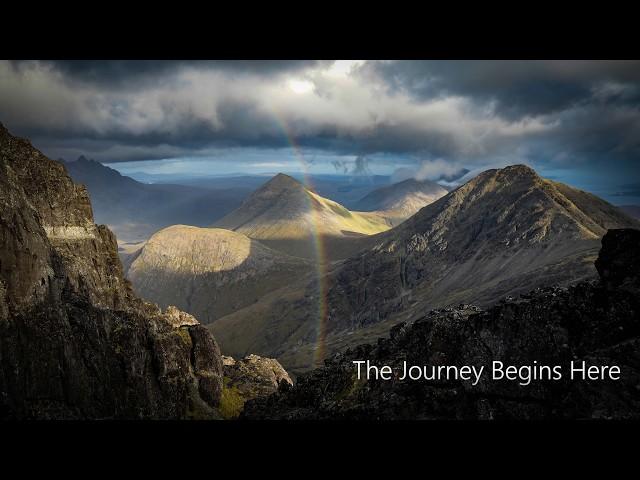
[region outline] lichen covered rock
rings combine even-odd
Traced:
[[[224,373],[223,410],[223,415],[229,418],[234,418],[240,413],[245,402],[249,400],[267,396],[277,391],[281,386],[294,384],[289,375],[276,359],[262,357],[252,354],[237,361],[229,356],[223,356]]]

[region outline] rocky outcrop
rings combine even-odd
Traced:
[[[86,189],[72,181],[62,164],[50,160],[24,140],[14,137],[0,124],[0,418],[163,418],[216,417],[222,389],[222,361],[217,344],[207,330],[193,319],[171,310],[165,313],[135,297],[123,275],[113,234],[104,226],[95,225]]]
[[[326,361],[324,366],[300,377],[294,387],[282,389],[270,397],[247,402],[243,416],[250,419],[541,419],[640,418],[640,308],[638,256],[640,252],[640,230],[611,230],[604,236],[597,264],[601,277],[600,281],[583,282],[571,287],[540,288],[517,298],[509,297],[487,311],[467,305],[431,311],[411,325],[399,324],[392,329],[390,338],[351,349]],[[522,371],[517,381],[493,379],[487,372],[475,386],[471,380],[453,379],[402,381],[395,375],[391,380],[357,379],[355,366],[352,361],[369,360],[375,365],[389,365],[399,372],[403,362],[429,368],[441,366],[470,366],[492,368],[492,361],[533,369],[542,365],[562,367],[562,379],[551,380],[541,374],[542,380],[525,381],[528,372]],[[571,361],[580,366],[583,361],[589,366],[619,366],[620,379],[583,380],[579,374],[571,380],[569,372]]]
[[[282,381],[290,385],[294,384],[286,371],[277,360],[270,358],[266,358],[252,354],[236,361],[231,357],[223,356],[224,373],[225,377],[229,378],[229,385],[237,387],[245,398],[249,399],[258,397],[267,396],[276,391]]]
[[[245,402],[257,398],[265,397],[277,391],[280,387],[284,388],[294,384],[286,371],[277,360],[251,354],[237,361],[230,356],[223,356],[224,372],[224,387],[221,408],[222,413],[228,418],[234,418],[238,416],[242,409]]]

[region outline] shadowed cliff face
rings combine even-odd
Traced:
[[[0,418],[178,418],[215,416],[222,389],[222,361],[215,339],[192,317],[171,308],[165,313],[135,297],[123,276],[114,236],[105,226],[95,226],[86,190],[72,181],[61,164],[50,160],[24,140],[13,137],[0,124]]]
[[[640,418],[640,267],[640,230],[623,229],[609,231],[604,237],[596,266],[601,276],[601,281],[584,282],[568,288],[553,287],[537,289],[517,299],[509,298],[487,311],[468,305],[431,311],[411,325],[401,324],[394,327],[389,338],[351,349],[326,361],[325,366],[300,377],[294,387],[282,386],[277,393],[267,398],[246,402],[243,416],[252,419],[526,419]],[[519,385],[518,381],[494,380],[487,373],[476,386],[465,380],[404,381],[394,378],[388,381],[358,379],[352,361],[369,359],[375,365],[387,365],[400,369],[404,360],[410,364],[431,367],[443,365],[486,367],[490,370],[493,360],[516,366],[561,365],[563,374],[560,380],[533,381],[528,385]],[[619,366],[620,380],[570,380],[569,370],[571,361],[589,366]]]

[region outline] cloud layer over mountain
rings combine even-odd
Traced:
[[[373,155],[401,156],[417,164],[416,172],[431,170],[441,162],[440,175],[464,165],[468,167],[544,161],[562,167],[607,161],[638,173],[635,160],[640,152],[640,61],[168,61],[8,61],[0,63],[0,120],[15,131],[30,138],[49,155],[75,158],[80,152],[102,161],[118,161],[216,155],[231,148],[278,149],[297,145],[303,152],[321,151],[363,159]],[[355,169],[366,166],[366,161],[352,162]]]

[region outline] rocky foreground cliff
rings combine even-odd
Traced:
[[[246,404],[243,416],[249,419],[626,419],[640,419],[640,230],[620,229],[606,232],[595,266],[601,279],[582,283],[566,288],[539,288],[518,298],[509,297],[487,311],[468,305],[431,311],[410,325],[400,324],[394,327],[389,338],[351,349],[326,361],[323,367],[299,377],[295,386],[282,385],[277,393],[265,399],[252,400]],[[468,380],[410,381],[393,377],[390,381],[357,379],[354,361],[369,360],[376,365],[389,365],[400,370],[402,362],[429,367],[445,365],[491,366],[494,360],[513,366],[561,365],[565,373],[560,380],[533,381],[528,385],[520,385],[521,381],[495,380],[486,375],[475,386]],[[618,366],[621,372],[619,380],[594,380],[570,379],[566,369],[572,361],[579,365],[584,361],[587,366]]]
[[[218,346],[210,333],[191,316],[175,309],[164,312],[134,296],[123,275],[115,238],[107,228],[95,224],[86,189],[72,181],[61,164],[48,159],[27,141],[14,137],[0,124],[0,418],[72,419],[219,418],[218,408],[223,388],[223,365]]]

